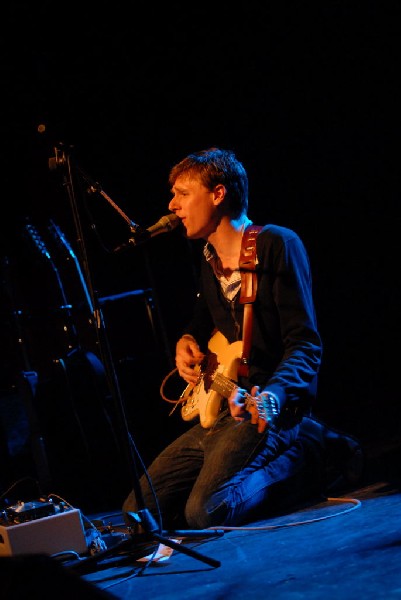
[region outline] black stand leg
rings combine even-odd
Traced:
[[[148,529],[147,533],[134,534],[130,537],[121,541],[112,547],[108,548],[88,557],[83,560],[81,559],[67,563],[67,568],[82,572],[90,571],[91,566],[108,558],[124,553],[131,553],[135,555],[143,544],[150,542],[159,542],[171,548],[198,560],[214,568],[221,566],[221,562],[182,545],[174,541],[170,536],[174,538],[187,537],[193,538],[218,537],[224,535],[224,530],[177,530],[164,532],[164,536],[157,532],[158,527],[147,509],[143,509],[137,513],[127,513],[135,524],[141,523],[143,529]],[[147,523],[144,527],[143,523]]]

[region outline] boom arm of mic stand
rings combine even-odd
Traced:
[[[128,224],[132,233],[139,233],[143,228],[139,225],[132,221],[122,210],[104,191],[100,189],[98,191],[108,202],[123,218]]]
[[[132,221],[126,214],[112,199],[108,194],[106,194],[99,183],[94,181],[84,172],[82,168],[78,167],[77,168],[78,171],[89,186],[88,191],[90,193],[98,193],[102,195],[106,200],[116,211],[128,224],[130,228],[132,233],[138,233],[143,230],[139,225]]]

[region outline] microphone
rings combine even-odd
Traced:
[[[149,240],[153,237],[160,234],[169,232],[177,228],[181,224],[181,220],[175,213],[171,213],[162,217],[153,225],[146,229],[139,228],[127,242],[115,248],[114,253],[126,249],[132,245],[136,246]]]

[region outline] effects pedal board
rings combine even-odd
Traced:
[[[70,551],[80,554],[88,552],[88,548],[80,510],[73,508],[63,503],[58,504],[48,501],[39,500],[31,502],[21,502],[0,512],[0,556],[13,556],[25,554],[42,554],[51,555]]]

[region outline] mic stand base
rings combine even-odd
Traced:
[[[135,513],[131,512],[126,513],[135,526],[139,527],[145,532],[138,535],[149,535],[150,540],[153,539],[173,549],[193,557],[214,567],[219,567],[221,562],[206,556],[194,550],[181,545],[170,538],[170,536],[175,537],[216,537],[224,534],[224,530],[185,530],[165,531],[160,535],[159,528],[155,520],[148,509],[142,509]]]
[[[215,568],[221,566],[221,562],[210,557],[204,555],[193,549],[186,547],[169,538],[189,537],[193,538],[220,537],[224,534],[224,530],[215,529],[197,530],[179,530],[158,532],[158,526],[148,509],[143,509],[135,513],[131,512],[127,513],[133,524],[133,529],[137,530],[127,538],[119,542],[113,546],[87,557],[87,558],[69,562],[67,568],[82,570],[107,558],[115,555],[129,552],[140,547],[149,548],[149,543],[157,542],[190,556]]]

